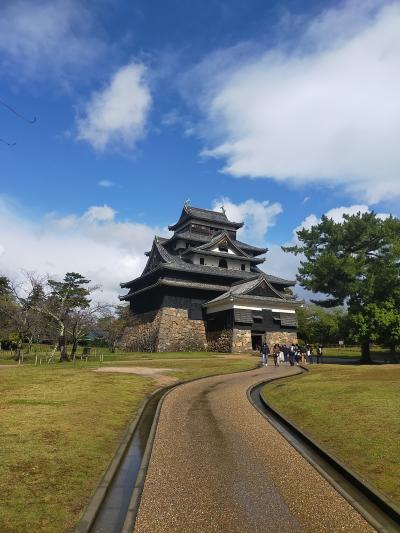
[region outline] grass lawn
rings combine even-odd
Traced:
[[[271,404],[328,450],[392,500],[395,504],[400,505],[400,367],[386,365],[376,366],[344,367],[340,365],[327,365],[311,368],[310,372],[299,377],[280,380],[266,386],[264,390],[266,397]]]
[[[8,364],[0,368],[0,533],[16,533],[29,531],[48,532],[63,532],[72,531],[115,450],[123,432],[144,398],[157,387],[153,379],[127,374],[98,373],[91,371],[99,366],[98,361],[81,362],[35,366],[29,363],[19,366]],[[174,369],[169,374],[184,379],[251,369],[259,362],[257,357],[232,358],[213,354],[171,354],[125,354],[125,359],[109,357],[103,365],[148,366]]]

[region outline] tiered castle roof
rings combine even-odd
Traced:
[[[141,276],[120,286],[129,289],[129,293],[120,299],[129,300],[146,291],[165,286],[172,286],[190,289],[213,291],[217,295],[226,293],[235,282],[244,282],[261,276],[271,284],[276,291],[283,296],[285,287],[293,286],[296,282],[263,273],[257,266],[266,260],[259,255],[267,252],[267,248],[259,248],[240,241],[236,239],[236,232],[243,226],[243,222],[233,222],[228,219],[224,210],[220,212],[193,207],[185,204],[177,222],[168,228],[175,233],[169,238],[155,236],[151,250],[145,254],[149,258]]]

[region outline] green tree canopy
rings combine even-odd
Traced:
[[[296,311],[298,322],[298,332],[299,338],[305,342],[310,344],[319,343],[323,345],[330,344],[337,344],[339,340],[344,339],[344,324],[346,316],[346,311],[342,308],[338,308],[326,310],[314,304],[306,304]]]
[[[383,219],[372,212],[353,215],[344,215],[341,223],[323,216],[320,223],[308,229],[303,228],[297,232],[299,244],[291,247],[284,247],[284,251],[303,255],[297,277],[300,284],[306,289],[327,295],[326,300],[314,300],[315,304],[327,307],[347,305],[353,337],[362,344],[362,362],[370,362],[369,345],[371,341],[380,341],[388,344],[400,342],[400,220],[393,217]]]

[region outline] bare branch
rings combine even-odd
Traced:
[[[34,115],[33,119],[29,119],[20,113],[12,107],[2,100],[0,98],[0,104],[18,117],[22,120],[30,124],[34,124],[37,120],[37,117],[35,116]]]

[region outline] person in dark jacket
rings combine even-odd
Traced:
[[[261,354],[262,365],[267,366],[268,364],[268,356],[270,352],[269,348],[266,342],[264,342],[262,346],[260,356]]]

